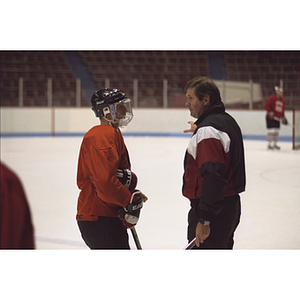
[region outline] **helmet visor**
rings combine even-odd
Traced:
[[[104,111],[104,117],[110,122],[114,124],[118,125],[118,127],[122,127],[128,125],[128,123],[132,120],[133,116],[131,102],[132,101],[128,98],[125,99],[120,101],[109,105],[109,109],[110,110]]]

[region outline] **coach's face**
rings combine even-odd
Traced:
[[[186,94],[187,100],[185,104],[185,105],[190,111],[191,116],[198,119],[208,108],[209,106],[209,99],[210,99],[208,95],[206,96],[200,101],[195,94],[195,88],[188,88]]]

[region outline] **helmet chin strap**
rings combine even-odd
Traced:
[[[113,120],[108,119],[107,116],[109,114],[111,115],[110,109],[107,107],[106,106],[103,110],[103,116],[101,118],[101,124],[106,125],[110,125],[116,129],[118,129],[119,125],[119,121],[115,122],[113,122]]]
[[[117,123],[110,123],[111,126],[116,129],[119,130],[119,124]]]
[[[100,120],[101,125],[109,125],[118,130],[119,129],[119,125],[117,121],[117,123],[113,123],[113,122],[109,120],[104,117],[101,117]]]

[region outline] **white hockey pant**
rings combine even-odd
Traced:
[[[268,128],[267,136],[267,140],[269,143],[270,145],[273,141],[274,144],[276,144],[278,140],[279,131],[279,128],[270,128],[269,130]]]

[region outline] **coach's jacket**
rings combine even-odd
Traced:
[[[230,115],[226,113],[224,104],[221,102],[212,107],[198,119],[195,123],[197,127],[190,141],[185,155],[184,164],[184,170],[182,192],[184,196],[191,200],[192,204],[197,203],[196,211],[199,218],[206,220],[210,220],[221,211],[223,202],[226,198],[245,191],[245,170],[243,141],[241,131],[237,123]]]

